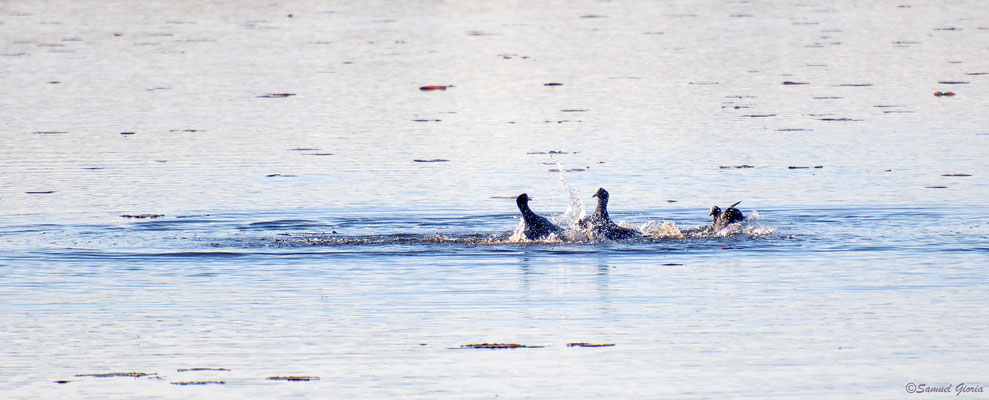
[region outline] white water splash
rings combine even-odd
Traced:
[[[581,200],[579,192],[569,185],[566,179],[565,173],[565,169],[559,161],[553,158],[559,172],[559,179],[568,195],[568,206],[564,213],[555,219],[554,223],[566,229],[573,226],[578,221],[586,216],[586,211]]]
[[[774,234],[776,230],[771,227],[761,225],[758,221],[759,215],[757,211],[752,209],[743,221],[730,224],[719,230],[715,231],[709,225],[700,230],[692,233],[689,237],[698,237],[696,238],[711,237],[720,238],[741,236],[753,238],[758,237],[766,237]]]
[[[759,213],[752,209],[743,221],[731,224],[715,232],[709,224],[692,228],[681,228],[672,220],[648,221],[637,226],[623,221],[615,221],[618,225],[639,231],[645,241],[671,239],[685,239],[747,237],[753,238],[770,236],[775,233],[775,229],[758,224]],[[525,224],[521,217],[507,241],[509,243],[605,243],[614,241],[602,236],[600,232],[589,227],[581,227],[576,223],[587,215],[579,192],[567,182],[565,170],[561,162],[554,157],[550,159],[555,162],[559,173],[559,180],[568,196],[568,207],[562,214],[551,218],[552,222],[562,228],[563,232],[537,240],[530,240],[524,236]]]
[[[550,234],[545,238],[537,240],[531,240],[526,237],[524,233],[526,227],[523,219],[519,217],[519,221],[511,235],[506,240],[507,243],[557,243],[561,242],[561,237],[554,233]],[[559,234],[563,235],[567,232]]]
[[[649,221],[641,225],[638,229],[647,237],[664,239],[667,238],[685,238],[684,234],[674,221],[665,220],[661,222],[657,221]]]

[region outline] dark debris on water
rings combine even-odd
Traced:
[[[257,96],[259,98],[286,98],[291,96],[295,96],[297,94],[291,93],[271,93],[269,94],[268,94]]]
[[[577,168],[565,169],[564,172],[585,172],[588,167],[586,168]],[[557,168],[551,168],[553,169],[548,169],[548,172],[560,172],[561,170]]]
[[[142,219],[153,219],[157,218],[164,217],[164,214],[153,214],[147,213],[149,214],[123,214],[119,216],[125,218]]]
[[[122,377],[138,378],[145,377],[157,377],[157,373],[131,372],[114,372],[110,373],[104,373],[82,374],[78,374],[74,376],[79,377],[92,377],[99,378]]]
[[[294,381],[317,381],[321,379],[317,376],[272,376],[265,379],[269,380],[273,380]]]
[[[478,344],[466,344],[454,349],[504,349],[527,348],[543,348],[546,346],[533,346],[521,344],[513,343],[482,343]]]
[[[199,367],[197,368],[185,368],[177,369],[177,372],[204,371],[230,371],[230,369],[224,368],[203,367]]]

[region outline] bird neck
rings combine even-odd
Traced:
[[[522,201],[518,201],[517,204],[524,218],[528,218],[534,215],[533,211],[528,206],[527,202]]]
[[[599,197],[597,206],[593,214],[594,217],[608,219],[609,217],[607,209],[607,205],[608,201],[607,198]]]

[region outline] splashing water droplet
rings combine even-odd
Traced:
[[[560,162],[554,157],[550,158],[554,161],[559,171],[559,179],[564,188],[567,192],[568,196],[568,209],[553,222],[562,227],[568,227],[574,225],[577,221],[586,216],[586,211],[580,198],[580,194],[572,187],[568,183],[566,179],[565,170]]]

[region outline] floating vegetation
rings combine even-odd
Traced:
[[[560,86],[564,85],[562,83],[554,82],[548,82],[550,83],[545,83],[544,86]]]
[[[182,382],[171,382],[172,385],[179,385],[183,386],[190,385],[202,385],[217,384],[222,385],[226,383],[225,381],[184,381]]]
[[[431,163],[444,162],[448,162],[451,160],[445,159],[415,159],[412,161],[419,163]]]
[[[970,84],[970,82],[966,81],[940,81],[937,83],[941,84],[952,85],[961,85]]]
[[[788,169],[810,169],[812,168],[817,169],[821,169],[824,167],[820,165],[817,166],[812,166],[814,167],[806,166],[789,166]]]
[[[259,96],[256,97],[260,98],[286,98],[291,96],[295,96],[297,94],[291,93],[273,93],[269,94]]]
[[[808,85],[811,83],[807,82],[803,82],[789,81],[786,81],[782,82],[782,85]]]
[[[272,376],[265,379],[270,380],[274,380],[295,381],[317,381],[321,379],[317,376]]]
[[[413,122],[441,122],[441,120],[439,119],[414,119]]]
[[[512,343],[482,343],[478,344],[468,344],[462,345],[458,348],[454,349],[504,349],[527,348],[543,348],[546,346],[532,346],[520,344]]]
[[[583,172],[587,170],[584,168],[573,168],[571,169],[566,169],[562,171],[566,172]],[[551,169],[548,169],[548,172],[560,172],[561,170],[562,169],[555,168]]]
[[[202,367],[204,368],[189,368],[177,369],[177,372],[204,371],[230,371],[230,369],[222,368]]]
[[[613,343],[598,344],[583,342],[573,342],[571,343],[567,343],[567,347],[612,347],[616,345]],[[674,265],[683,265],[681,264],[671,264]],[[666,265],[668,264],[663,264]]]
[[[32,133],[38,135],[53,135],[66,134],[69,132],[65,131],[36,131]]]
[[[746,164],[740,164],[742,165],[728,166],[719,166],[720,169],[733,169],[731,168],[738,169],[743,169],[754,168],[754,166]]]
[[[146,219],[150,219],[159,218],[164,216],[164,214],[123,214],[119,216],[125,218]]]
[[[949,177],[968,177],[972,176],[971,174],[961,173],[946,173],[948,174],[943,174],[940,176]]]
[[[56,192],[54,191],[27,191],[24,193],[33,195],[44,194],[52,194]]]
[[[81,374],[74,375],[77,377],[92,377],[99,378],[122,377],[138,378],[145,377],[157,377],[157,373],[131,372],[114,372],[110,373]]]

